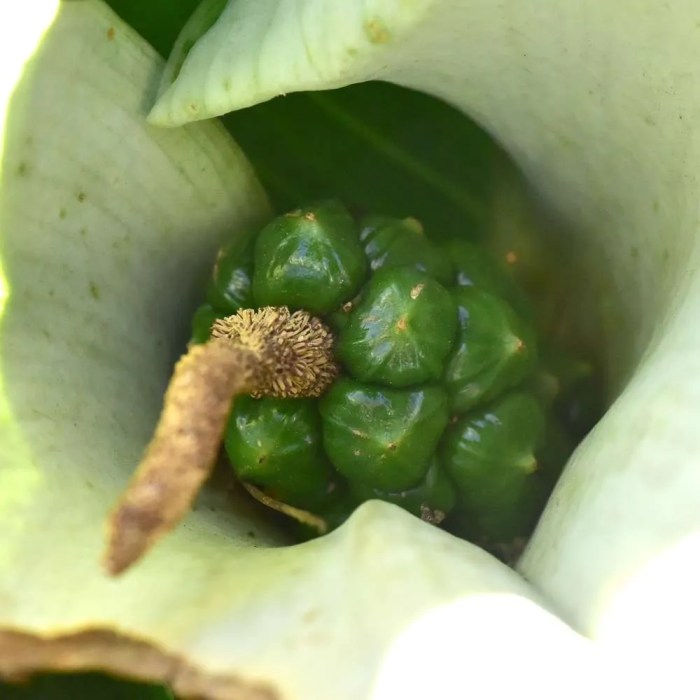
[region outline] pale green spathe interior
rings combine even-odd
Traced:
[[[698,581],[700,558],[696,535],[700,529],[700,402],[697,309],[700,301],[697,202],[700,194],[697,116],[700,100],[698,22],[697,4],[689,0],[667,3],[645,0],[520,3],[485,0],[337,1],[240,0],[232,2],[187,58],[175,83],[166,90],[150,115],[154,124],[173,125],[212,116],[297,90],[323,89],[371,78],[389,80],[442,97],[477,118],[504,144],[550,211],[564,222],[588,278],[577,293],[581,306],[596,305],[604,321],[603,343],[614,388],[621,393],[603,421],[578,452],[554,495],[519,569],[563,609],[566,618],[610,646],[624,648],[659,667],[668,661],[682,674],[679,647],[696,648],[700,613],[693,587],[679,589],[677,581]],[[657,605],[672,605],[670,617],[646,613]],[[678,548],[685,557],[669,555]]]
[[[98,0],[40,1],[20,13],[34,41],[27,41],[17,66],[30,59],[1,106],[6,117],[0,176],[0,257],[6,301],[0,321],[0,527],[0,631],[21,631],[47,638],[93,629],[108,629],[153,645],[203,671],[263,684],[283,698],[313,700],[395,697],[396,684],[406,683],[383,662],[417,646],[410,632],[433,612],[471,600],[506,601],[525,610],[542,645],[525,651],[534,659],[548,649],[560,653],[562,674],[589,645],[542,608],[539,597],[522,578],[480,550],[415,519],[392,505],[366,503],[341,530],[306,545],[291,547],[229,493],[210,488],[189,518],[132,572],[113,581],[100,568],[105,517],[136,464],[155,422],[171,364],[184,345],[189,317],[218,242],[269,215],[267,202],[246,160],[224,131],[212,122],[169,131],[145,124],[162,65],[154,52]],[[463,641],[478,648],[482,632],[466,622],[477,614],[481,626],[486,605],[466,614]],[[166,674],[177,690],[181,679],[175,667]],[[501,616],[504,635],[516,620]],[[0,660],[0,671],[12,668],[8,655]],[[418,643],[434,649],[434,638]]]
[[[171,361],[185,335],[185,318],[218,239],[267,215],[266,201],[241,154],[220,129],[210,124],[163,131],[143,124],[161,67],[150,50],[96,0],[61,2],[37,2],[0,8],[1,46],[32,50],[18,26],[45,38],[8,104],[0,178],[0,247],[6,303],[0,326],[0,525],[0,626],[49,636],[102,626],[143,639],[204,669],[265,683],[289,699],[425,697],[425,681],[455,671],[450,624],[499,699],[517,661],[543,698],[582,689],[575,670],[591,647],[531,601],[538,597],[522,579],[478,550],[385,505],[368,503],[337,533],[299,548],[250,548],[250,543],[279,543],[279,537],[211,489],[196,512],[135,571],[117,582],[106,579],[99,569],[104,515],[128,477],[153,426]],[[540,197],[565,224],[583,267],[595,272],[579,296],[602,301],[609,367],[623,393],[570,466],[520,567],[570,621],[597,638],[608,659],[630,655],[629,680],[661,669],[666,696],[693,680],[692,650],[697,648],[700,506],[698,353],[698,143],[694,127],[699,98],[696,4],[688,0],[557,3],[494,3],[489,0],[238,0],[192,52],[176,82],[153,113],[154,122],[174,124],[240,107],[285,92],[381,77],[431,92],[460,106],[487,126],[516,158]],[[515,645],[487,644],[494,629]],[[541,673],[562,683],[544,688]],[[558,659],[543,670],[541,659]]]

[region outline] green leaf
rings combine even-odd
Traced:
[[[141,0],[109,0],[107,4],[128,24],[150,43],[163,57],[168,55],[182,27],[200,3],[200,0],[149,0],[145,2]]]
[[[489,201],[505,163],[503,153],[489,136],[473,122],[445,103],[420,93],[385,83],[368,83],[327,92],[292,94],[226,116],[223,120],[251,159],[276,208],[281,212],[292,208],[299,202],[327,196],[340,196],[356,213],[418,218],[433,238],[457,236],[478,237],[484,235],[490,214]]]
[[[173,695],[166,689],[162,687],[121,680],[98,674],[86,674],[64,675],[55,674],[41,676],[24,683],[12,685],[0,683],[0,696],[5,700],[98,700],[157,700],[173,700]]]

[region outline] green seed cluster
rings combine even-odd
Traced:
[[[276,306],[313,313],[332,329],[340,375],[320,398],[242,398],[235,401],[224,444],[237,476],[277,501],[315,513],[335,527],[362,501],[375,498],[393,502],[427,521],[449,528],[485,545],[508,543],[529,533],[573,444],[574,435],[555,413],[571,396],[571,388],[583,374],[575,361],[538,343],[527,301],[504,268],[480,246],[463,239],[440,244],[431,241],[416,220],[373,216],[357,222],[339,201],[328,200],[279,216],[257,233],[239,238],[220,252],[203,303],[193,318],[192,343],[207,342],[216,321],[245,309]]]

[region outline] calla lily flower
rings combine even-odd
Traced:
[[[700,627],[700,323],[699,153],[700,15],[690,0],[636,0],[521,3],[516,0],[206,0],[187,25],[165,70],[154,50],[99,0],[36,0],[0,8],[2,63],[0,78],[0,466],[0,677],[13,678],[44,670],[101,670],[170,685],[176,694],[209,699],[340,700],[445,697],[691,697],[699,691],[693,663]],[[573,455],[516,569],[386,503],[367,502],[337,532],[294,547],[241,498],[211,485],[188,518],[129,574],[113,580],[101,569],[102,523],[128,478],[155,424],[170,367],[185,343],[188,317],[218,243],[268,218],[271,206],[244,154],[212,118],[296,90],[322,90],[378,78],[439,96],[476,119],[495,136],[519,165],[540,203],[562,223],[581,265],[580,311],[603,320],[601,339],[613,402],[604,417]]]

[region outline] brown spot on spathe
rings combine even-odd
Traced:
[[[365,33],[369,40],[373,44],[387,44],[391,39],[391,35],[390,33],[382,21],[376,18],[366,20],[364,27]]]

